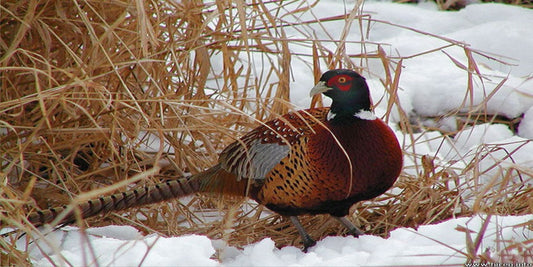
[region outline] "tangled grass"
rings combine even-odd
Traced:
[[[354,8],[344,16],[304,21],[298,16],[312,8],[313,3],[293,1],[273,1],[229,2],[116,0],[112,1],[53,1],[25,0],[2,2],[0,8],[0,182],[0,216],[2,221],[30,235],[33,227],[26,221],[26,215],[33,210],[68,204],[76,197],[101,195],[202,171],[216,162],[218,153],[236,138],[259,124],[295,108],[290,102],[291,60],[307,61],[310,75],[317,81],[323,69],[338,67],[359,69],[369,59],[378,59],[386,71],[382,81],[390,97],[385,100],[389,111],[396,109],[401,116],[399,128],[413,139],[424,128],[411,122],[396,99],[403,58],[388,56],[378,43],[378,49],[355,55],[346,53],[346,43],[367,45],[366,40],[354,41],[348,39],[326,40],[317,37],[306,25],[315,24],[319,26],[328,21],[345,21],[345,32],[364,23],[380,22]],[[471,160],[464,169],[415,152],[408,144],[403,144],[406,157],[413,158],[414,165],[406,167],[394,189],[373,201],[354,205],[352,219],[370,233],[385,236],[396,227],[412,227],[476,213],[499,214],[529,214],[533,212],[532,189],[509,182],[518,174],[530,181],[533,171],[515,166],[502,168],[492,187],[507,185],[506,190],[488,193],[468,182],[476,179],[476,160]],[[200,195],[93,219],[78,220],[81,227],[128,223],[147,233],[155,232],[168,235],[201,234],[225,240],[234,246],[242,246],[269,236],[279,244],[298,244],[298,234],[286,219],[244,199],[220,198]],[[343,233],[343,229],[325,215],[301,218],[311,235],[318,237]],[[15,248],[15,238],[0,239],[1,264],[28,265],[28,254]],[[464,107],[458,107],[450,116],[466,117],[470,124],[485,120],[495,120],[493,114],[473,113],[462,114]],[[294,54],[289,48],[290,43],[306,47],[310,53]],[[476,62],[472,56],[465,70],[475,80]],[[469,56],[478,52],[458,42],[447,40],[450,46],[461,46]],[[481,254],[472,242],[470,259],[479,259]],[[478,193],[473,199],[465,200],[462,193],[467,189]],[[289,29],[300,33],[302,37],[294,38],[285,34]],[[312,100],[312,106],[322,106],[321,98]],[[133,182],[129,177],[140,177]],[[330,50],[333,43],[338,49]]]

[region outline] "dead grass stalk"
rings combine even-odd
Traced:
[[[363,33],[360,41],[347,38],[354,24],[362,31],[371,22],[406,28],[359,13],[358,3],[344,16],[301,21],[298,15],[309,10],[313,4],[288,1],[212,1],[77,1],[5,0],[0,5],[0,183],[0,219],[28,234],[33,230],[24,217],[33,210],[68,204],[77,199],[104,194],[131,187],[177,177],[200,171],[213,164],[222,148],[264,120],[278,116],[294,108],[290,103],[291,61],[302,60],[309,62],[309,73],[316,81],[325,68],[346,67],[362,70],[368,60],[380,59],[386,74],[382,81],[387,91],[387,121],[393,108],[400,112],[400,127],[415,144],[420,127],[412,123],[401,107],[397,95],[403,59],[387,55],[382,45],[366,41]],[[523,179],[531,179],[531,170],[513,166],[503,169],[490,186],[510,189],[513,195],[482,190],[464,181],[465,177],[482,175],[476,170],[476,156],[464,170],[441,162],[429,155],[420,155],[406,143],[404,148],[408,157],[415,159],[413,167],[407,165],[394,190],[373,201],[355,205],[353,220],[370,233],[384,236],[396,227],[415,227],[477,212],[500,214],[532,213],[531,188],[520,187],[510,182],[519,173]],[[144,231],[173,235],[193,233],[224,239],[232,245],[241,246],[269,236],[281,245],[299,243],[296,231],[286,219],[241,199],[195,196],[184,200],[175,201],[79,222],[78,226],[100,226],[110,224],[130,224]],[[343,233],[343,229],[324,215],[301,220],[312,235],[318,237]],[[462,46],[468,56],[468,64],[462,67],[457,60],[451,59],[467,73],[470,93],[474,79],[482,79],[472,53],[489,57],[458,42],[439,36],[432,36],[450,43],[445,47]],[[0,240],[2,263],[28,266],[28,254],[16,249],[14,238]],[[340,40],[319,38],[307,25],[314,24],[324,28],[325,22],[345,20],[346,26]],[[460,194],[467,188],[482,194],[471,210]],[[471,104],[467,121],[477,121],[475,114],[491,117]],[[364,54],[350,54],[345,46],[359,43]],[[309,47],[309,53],[292,53],[291,44]],[[465,107],[459,107],[445,116],[459,116]],[[288,29],[302,34],[305,38],[288,36]],[[311,106],[322,106],[321,98],[314,98]],[[425,35],[431,34],[407,28]],[[136,175],[139,179],[127,180]]]

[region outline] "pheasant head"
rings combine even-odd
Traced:
[[[358,118],[361,119],[376,119],[371,110],[371,100],[368,86],[364,78],[355,71],[344,69],[337,69],[325,72],[321,77],[319,81],[309,94],[312,96],[321,93],[332,99],[331,107],[327,119],[332,122],[339,122],[348,119]]]

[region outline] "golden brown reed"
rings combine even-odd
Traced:
[[[436,0],[434,1],[441,10],[457,10],[461,9],[465,7],[472,2],[467,0]],[[527,8],[533,8],[533,2],[530,0],[482,0],[479,2],[486,3],[498,3],[514,5],[521,6]],[[416,0],[395,0],[395,2],[402,3],[416,3],[421,2]]]
[[[391,109],[398,109],[401,117],[400,129],[414,140],[414,133],[426,129],[411,122],[396,99],[403,58],[388,56],[382,44],[371,44],[378,48],[363,54],[349,54],[345,44],[360,44],[364,49],[369,42],[349,40],[349,30],[370,22],[391,24],[360,13],[356,5],[347,15],[303,22],[297,15],[308,10],[312,4],[275,1],[252,1],[248,3],[224,1],[205,2],[195,1],[49,1],[25,0],[21,1],[2,1],[0,13],[0,182],[0,220],[29,234],[32,228],[24,218],[32,210],[79,202],[115,191],[198,172],[213,164],[222,148],[261,122],[293,109],[289,99],[290,63],[301,58],[310,63],[309,76],[317,80],[322,70],[335,67],[359,68],[370,59],[380,59],[386,74],[382,81],[390,97],[377,100],[387,102],[387,122]],[[518,173],[525,179],[531,179],[531,170],[515,166],[503,168],[492,185],[508,188],[499,193],[476,188],[478,195],[473,206],[467,205],[460,194],[472,186],[461,181],[476,174],[476,161],[472,160],[465,169],[457,169],[406,147],[405,154],[418,160],[399,179],[393,192],[385,194],[374,201],[356,204],[353,218],[366,232],[385,236],[396,227],[415,227],[475,213],[500,214],[532,214],[531,187],[521,187],[510,182]],[[203,234],[241,246],[269,236],[279,244],[297,244],[299,239],[295,229],[283,218],[242,199],[210,197],[202,195],[97,218],[77,221],[79,227],[118,224],[132,225],[146,233],[155,232],[168,235]],[[304,217],[302,222],[314,237],[343,233],[343,228],[326,216]],[[304,25],[340,21],[346,21],[345,33],[337,40],[325,40],[317,37]],[[28,265],[26,254],[14,248],[15,237],[0,240],[2,264]],[[468,66],[461,66],[469,78],[468,91],[472,92],[472,82],[479,74],[473,54],[482,54],[461,43],[438,36],[433,36],[465,49],[469,59]],[[474,106],[465,114],[466,103],[445,116],[465,115],[465,126],[477,122],[479,117],[496,118]],[[309,53],[290,53],[289,43],[309,47]],[[297,30],[307,38],[291,38],[285,33],[288,28]],[[478,259],[481,254],[474,246],[467,258]],[[330,43],[338,47],[334,52],[325,47]],[[311,105],[321,106],[321,99],[315,98]]]

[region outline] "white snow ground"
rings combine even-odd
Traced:
[[[439,264],[458,265],[465,263],[466,246],[465,230],[471,231],[473,241],[486,218],[475,217],[454,219],[435,225],[420,226],[417,231],[410,229],[397,229],[391,232],[390,238],[385,239],[377,236],[365,235],[358,238],[350,237],[328,237],[322,240],[306,254],[297,247],[276,248],[274,242],[268,238],[239,250],[225,245],[220,241],[212,241],[204,236],[195,235],[165,238],[155,235],[141,236],[134,227],[127,226],[111,226],[88,229],[85,237],[74,227],[68,227],[48,235],[48,241],[61,248],[61,256],[55,255],[50,256],[53,263],[75,266],[135,266],[141,265],[146,266],[324,266],[374,266],[397,265],[435,265]],[[524,230],[524,226],[514,226],[533,220],[533,215],[521,216],[492,217],[485,232],[480,251],[494,252],[505,247],[505,243],[511,240],[519,242],[533,238],[533,231]],[[34,266],[53,266],[47,258],[42,257],[42,252],[34,249],[31,255],[35,258]],[[53,254],[51,249],[44,242],[40,242],[40,246],[46,253]],[[220,262],[211,258],[217,248],[220,252]],[[510,256],[518,251],[510,250]]]
[[[429,154],[458,167],[464,166],[472,152],[486,144],[505,145],[509,151],[520,146],[508,163],[531,169],[533,165],[533,146],[528,139],[533,137],[533,36],[533,10],[497,4],[472,4],[457,12],[439,12],[434,4],[426,3],[415,5],[397,4],[386,2],[365,2],[363,13],[371,14],[373,19],[391,23],[372,22],[367,41],[389,44],[383,47],[389,55],[406,57],[418,55],[403,61],[399,95],[402,107],[408,114],[424,116],[441,115],[460,106],[466,96],[465,111],[471,103],[478,104],[494,90],[502,80],[508,79],[487,104],[487,110],[513,118],[525,113],[517,135],[504,125],[478,125],[459,134],[452,140],[444,138],[437,132],[427,132],[420,134],[422,140],[410,147],[411,141],[398,132],[398,137],[404,141],[407,149],[416,148],[417,154]],[[329,237],[322,240],[306,254],[295,247],[275,248],[274,243],[268,238],[239,250],[225,245],[220,241],[197,235],[166,238],[154,235],[142,236],[133,227],[117,226],[87,229],[87,235],[83,235],[72,226],[46,235],[52,247],[48,247],[43,240],[38,248],[34,243],[28,248],[35,266],[52,266],[51,259],[54,264],[78,266],[86,265],[95,266],[210,266],[214,265],[233,266],[298,266],[411,265],[462,264],[466,261],[467,245],[467,232],[475,239],[483,221],[479,216],[474,217],[453,219],[439,224],[422,226],[418,229],[397,229],[386,239],[366,234],[357,239],[350,237]],[[533,215],[492,217],[479,250],[494,254],[505,248],[509,240],[518,242],[533,239],[533,233],[524,226],[532,223]],[[463,48],[454,46],[443,49],[447,52],[429,52],[450,43],[445,40],[393,25],[396,24],[469,44],[471,49],[485,52],[512,65],[507,65],[474,54],[480,72],[487,78],[482,81],[474,77],[471,94],[467,93],[467,73],[457,65],[469,65]],[[306,108],[309,104],[308,90],[312,87],[309,67],[300,60],[292,60],[293,77],[291,97],[296,105]],[[376,59],[363,62],[369,73],[364,73],[371,87],[374,100],[382,98],[384,90],[379,78],[383,78],[384,72],[382,65]],[[340,15],[346,9],[342,1],[322,1],[311,12],[318,18]],[[343,21],[323,23],[328,34],[336,38],[344,27]],[[506,155],[502,152],[485,158],[480,167],[489,166]],[[348,40],[360,41],[359,27],[354,25]],[[350,54],[359,53],[361,44],[347,44]],[[327,38],[327,34],[317,25],[309,25],[315,28],[318,37]],[[378,115],[383,114],[385,105],[376,108]],[[391,126],[399,119],[396,113],[391,120]],[[413,159],[406,157],[406,166],[412,165]],[[219,250],[219,260],[214,259],[215,250]],[[302,20],[313,19],[309,12]],[[376,49],[369,44],[366,48],[371,51]],[[291,45],[292,50],[305,49]],[[453,123],[448,123],[451,130],[455,127]],[[26,249],[21,240],[20,249]]]

